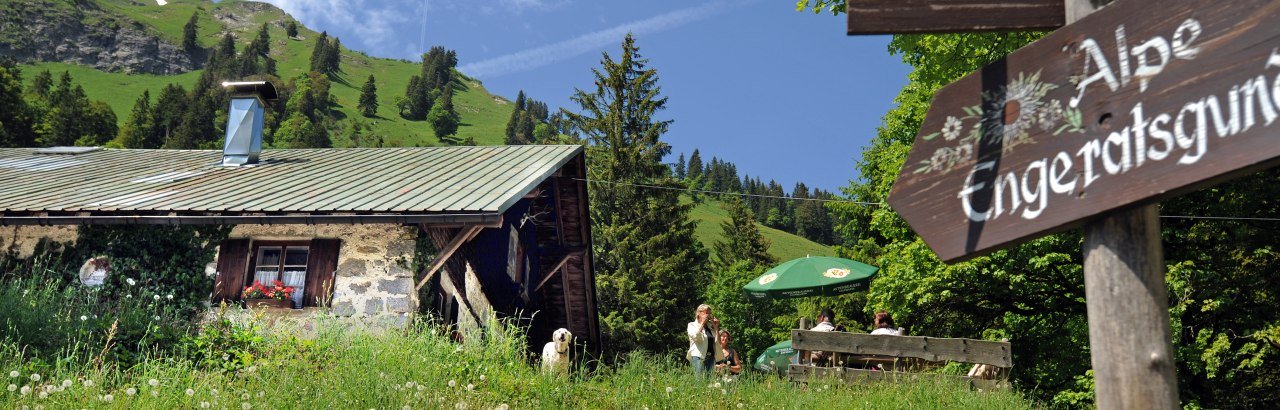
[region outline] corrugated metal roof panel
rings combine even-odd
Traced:
[[[0,199],[0,212],[114,211],[119,212],[222,212],[245,213],[268,212],[394,212],[417,213],[440,212],[501,212],[582,151],[581,146],[518,146],[265,150],[258,165],[242,167],[219,167],[221,151],[177,150],[129,150],[107,149],[70,155],[40,155],[36,149],[0,149]]]

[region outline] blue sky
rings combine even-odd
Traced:
[[[423,50],[437,44],[457,51],[462,71],[481,80],[491,92],[513,99],[519,89],[553,107],[576,108],[569,99],[575,88],[592,88],[591,68],[598,67],[602,51],[616,56],[623,34],[634,31],[642,54],[658,72],[669,105],[661,117],[675,120],[664,140],[673,146],[673,155],[699,148],[705,159],[714,156],[734,162],[742,173],[778,180],[789,190],[796,181],[834,191],[855,177],[854,161],[873,134],[905,80],[909,68],[885,50],[889,36],[846,37],[843,16],[794,12],[795,0],[692,1],[688,0],[603,1],[599,0],[265,0],[287,10],[307,26],[339,36],[345,45],[376,56],[415,59]]]

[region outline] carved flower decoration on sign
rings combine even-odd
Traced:
[[[946,142],[954,141],[954,146],[937,147],[930,157],[917,162],[914,173],[937,172],[949,172],[957,165],[974,159],[976,144],[1001,145],[1006,152],[1021,143],[1030,142],[1030,136],[1033,131],[1049,132],[1056,136],[1065,132],[1084,133],[1080,110],[1063,106],[1062,101],[1044,98],[1051,91],[1057,89],[1058,85],[1040,81],[1040,71],[1030,75],[1019,73],[1017,78],[1007,85],[981,93],[982,103],[963,107],[964,115],[958,116],[948,115],[940,130],[920,137],[927,142],[941,136]]]
[[[990,144],[1004,143],[1007,150],[1013,143],[1028,138],[1028,129],[1039,120],[1037,114],[1044,105],[1043,98],[1050,91],[1057,88],[1057,85],[1039,82],[1040,71],[1029,76],[1020,73],[1017,79],[998,89],[984,92],[982,96],[983,101],[981,125],[984,142]]]
[[[776,280],[779,274],[772,272],[762,276],[758,280],[759,285],[765,285],[770,283]]]
[[[833,268],[826,270],[822,275],[829,278],[840,279],[845,277],[850,274],[850,270],[841,268]]]
[[[945,124],[941,131],[946,141],[951,141],[957,138],[960,134],[964,125],[961,120],[953,116],[948,116]]]

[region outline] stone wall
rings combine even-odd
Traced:
[[[25,259],[31,257],[37,246],[43,241],[47,241],[67,245],[73,245],[78,237],[78,231],[76,226],[7,226],[0,228],[0,252],[7,254],[11,252],[19,258]]]
[[[413,273],[408,267],[414,255],[417,228],[392,224],[371,224],[367,225],[236,225],[229,238],[249,238],[253,240],[307,240],[315,238],[336,238],[341,240],[332,301],[332,313],[336,316],[371,319],[393,326],[403,326],[417,310],[418,302]]]

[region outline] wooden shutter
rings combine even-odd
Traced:
[[[341,240],[337,239],[313,239],[311,242],[303,302],[303,306],[328,306],[333,293],[333,285],[338,262],[338,255]]]
[[[228,239],[221,242],[217,262],[217,274],[213,296],[213,302],[240,300],[241,289],[244,285],[250,251],[250,239],[245,238],[241,239]]]

